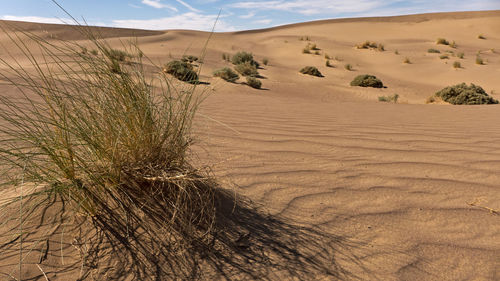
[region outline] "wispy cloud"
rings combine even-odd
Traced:
[[[258,24],[264,24],[266,25],[271,23],[273,21],[270,19],[264,19],[260,20],[257,20],[253,21],[253,23]]]
[[[192,7],[192,6],[181,0],[175,0],[179,3],[187,8],[191,11],[193,12],[200,13],[201,11]]]
[[[5,20],[19,21],[32,22],[42,23],[57,24],[73,24],[74,22],[72,19],[64,18],[47,17],[27,16],[20,16],[4,15],[0,17],[0,19]]]
[[[255,12],[249,12],[248,14],[239,16],[239,18],[245,19],[249,19],[254,17],[256,14]]]
[[[150,6],[157,9],[161,9],[166,8],[172,10],[176,12],[179,10],[173,6],[161,3],[160,0],[142,0],[142,3],[146,5]]]
[[[327,0],[311,0],[307,1],[299,0],[292,0],[290,1],[280,0],[274,1],[248,1],[238,2],[228,5],[229,7],[236,8],[252,9],[267,10],[267,11],[272,10],[295,12],[306,15],[322,14],[329,13],[348,13],[363,12],[384,5],[388,1],[374,0],[360,0],[356,1],[348,0],[341,0],[337,1]]]
[[[189,12],[169,17],[159,18],[155,19],[141,20],[128,19],[124,20],[113,20],[113,26],[120,27],[155,30],[176,29],[186,29],[197,30],[210,31],[217,19],[217,15],[205,15],[193,12]],[[236,29],[229,25],[223,20],[219,19],[215,29],[217,31],[233,31]]]

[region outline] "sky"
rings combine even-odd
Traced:
[[[293,23],[324,19],[375,16],[386,16],[436,12],[459,11],[494,10],[500,9],[500,0],[57,0],[58,3],[80,22],[84,21],[91,25],[161,30],[170,29],[188,29],[210,31],[216,22],[215,31],[221,32],[264,28]],[[41,22],[48,23],[74,23],[69,17],[50,0],[0,0],[0,19]]]

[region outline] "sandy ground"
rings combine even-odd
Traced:
[[[293,25],[265,30],[214,34],[209,43],[200,79],[211,84],[199,86],[209,95],[202,107],[195,126],[198,143],[195,149],[202,161],[211,165],[222,186],[235,189],[274,216],[295,225],[314,227],[323,233],[356,241],[356,266],[349,265],[348,260],[341,263],[345,271],[352,271],[342,279],[379,280],[500,280],[500,126],[500,106],[459,106],[424,104],[427,98],[444,87],[463,82],[479,84],[496,99],[500,98],[500,11],[418,15],[402,17],[335,20]],[[127,34],[125,29],[105,36],[136,36],[144,53],[154,61],[167,62],[184,54],[199,55],[209,34],[204,32],[184,31],[151,32]],[[259,70],[263,77],[263,90],[255,90],[241,83],[232,84],[211,76],[213,69],[232,65],[222,59],[222,53],[233,54],[239,51],[251,51],[259,62],[268,57],[270,64]],[[372,89],[352,87],[348,84],[357,74],[375,74],[388,88]],[[39,25],[45,35],[70,36],[66,26]],[[354,46],[367,40],[384,44],[386,51],[358,50]],[[297,71],[305,65],[317,66],[325,77],[321,78],[302,75]],[[299,39],[306,36],[321,49],[319,55],[303,54],[302,50],[308,42]],[[400,104],[377,102],[378,96],[400,94]],[[457,48],[435,44],[438,37],[457,42]],[[440,59],[438,54],[426,53],[429,48],[439,49],[443,55],[450,50],[449,59]],[[325,53],[332,57],[332,69],[325,66]],[[478,52],[485,61],[484,66],[474,63]],[[338,280],[330,276],[314,275],[312,279]],[[121,38],[109,38],[112,45],[119,46]],[[279,279],[280,273],[261,277],[265,279]],[[460,61],[462,68],[453,68],[453,61]],[[353,72],[343,68],[346,63],[353,65]],[[7,44],[6,36],[0,36],[0,42]],[[463,60],[454,55],[464,52]],[[407,56],[411,64],[402,63]],[[482,33],[487,39],[477,39]]]

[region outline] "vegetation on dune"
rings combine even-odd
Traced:
[[[486,38],[483,34],[479,34],[478,37],[478,39],[482,39],[485,40]]]
[[[436,41],[436,44],[447,45],[451,44],[447,40],[443,38],[438,38]]]
[[[269,59],[267,58],[263,58],[262,63],[267,66],[269,63]]]
[[[443,59],[449,59],[449,56],[447,55],[442,55],[438,58]]]
[[[403,63],[407,64],[411,64],[411,60],[407,57],[405,57],[405,60],[404,58]]]
[[[196,56],[190,55],[184,55],[181,59],[182,62],[192,63],[197,61],[200,59]]]
[[[375,76],[366,74],[364,75],[359,75],[353,79],[350,84],[352,86],[366,87],[381,88],[384,86],[381,80],[380,80]]]
[[[248,61],[246,61],[246,62],[238,64],[234,67],[235,70],[243,76],[248,76],[255,77],[259,76],[259,73],[255,65]]]
[[[469,105],[492,104],[499,104],[498,100],[495,99],[487,94],[482,87],[472,84],[468,85],[464,83],[448,87],[436,92],[434,96],[439,98],[448,103],[455,105]]]
[[[457,52],[457,57],[461,59],[464,59],[464,53],[463,52],[459,52],[458,54]]]
[[[179,80],[191,83],[197,83],[198,81],[198,73],[193,70],[193,66],[189,63],[181,61],[175,60],[166,64],[163,69],[164,72],[170,74]]]
[[[440,50],[432,48],[431,48],[426,52],[431,53],[441,53]]]
[[[477,54],[476,58],[475,63],[479,65],[484,65],[484,61],[479,54],[478,56]]]
[[[262,82],[258,79],[253,77],[247,76],[246,79],[246,83],[251,87],[257,89],[261,89],[262,85]]]
[[[250,53],[242,51],[237,53],[232,57],[231,62],[235,65],[243,64],[248,62],[249,63],[257,68],[260,66],[258,62],[254,60],[253,55]]]
[[[300,70],[300,73],[309,75],[319,77],[324,77],[321,73],[316,67],[312,66],[306,66]]]
[[[456,68],[461,68],[461,63],[459,61],[455,61],[453,64],[453,67]]]
[[[219,77],[225,80],[226,81],[234,83],[235,81],[239,79],[239,75],[236,73],[231,69],[227,67],[224,67],[213,72],[214,77]]]
[[[390,102],[397,103],[398,99],[399,99],[399,95],[397,94],[395,94],[391,96],[379,96],[378,99],[380,102]]]
[[[354,70],[353,69],[352,65],[348,63],[349,64],[345,64],[344,67],[346,70],[350,71]]]
[[[383,44],[378,43],[369,41],[366,41],[362,43],[357,45],[356,46],[357,49],[376,49],[379,51],[385,51],[385,48]]]

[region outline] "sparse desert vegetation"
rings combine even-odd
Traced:
[[[439,38],[436,40],[436,44],[447,45],[451,44],[449,42],[449,41],[444,38]]]
[[[479,34],[478,37],[478,39],[482,39],[485,40],[486,38],[483,34]]]
[[[335,67],[331,64],[330,60],[326,60],[325,65],[327,67]]]
[[[431,48],[426,52],[431,53],[441,53],[440,50],[432,48]]]
[[[447,55],[442,55],[438,57],[441,59],[449,59],[449,56]]]
[[[499,104],[498,100],[494,99],[485,92],[483,88],[472,83],[469,85],[463,83],[448,87],[436,92],[434,96],[439,98],[448,103],[455,105],[470,105],[493,104]],[[428,100],[431,101],[432,99]]]
[[[464,59],[464,53],[463,52],[459,52],[458,54],[457,52],[457,57],[461,59]]]
[[[267,58],[263,58],[262,62],[264,66],[265,64],[267,66],[269,63],[269,59]]]
[[[352,86],[367,87],[379,88],[383,88],[383,82],[375,76],[373,75],[366,74],[362,75],[358,75],[351,81],[350,85]]]
[[[303,68],[302,68],[299,72],[303,74],[319,77],[323,77],[322,73],[315,67],[313,66],[307,66]]]
[[[384,45],[382,44],[370,41],[366,41],[362,43],[357,45],[356,46],[357,49],[375,49],[379,51],[384,51],[385,49]]]
[[[234,83],[235,81],[239,79],[239,75],[231,69],[227,67],[224,67],[213,72],[214,77],[219,77],[226,81]]]
[[[461,68],[461,63],[459,61],[455,61],[453,64],[453,67],[456,68]]]
[[[344,65],[344,69],[349,70],[347,71],[352,71],[353,69],[353,68],[351,64],[348,63]]]
[[[403,63],[407,64],[411,64],[411,60],[407,57],[405,57],[405,60],[404,58]]]
[[[231,62],[235,65],[244,64],[244,63],[248,63],[254,66],[257,68],[259,67],[259,63],[253,59],[253,54],[246,52],[242,51],[237,53],[231,58]]]
[[[477,54],[476,58],[475,63],[479,65],[484,65],[484,61],[479,54],[478,56]]]
[[[242,75],[243,76],[247,76],[256,77],[260,74],[259,73],[256,67],[256,66],[249,61],[246,61],[246,62],[238,64],[234,67],[236,71]]]
[[[194,71],[193,66],[189,63],[176,60],[175,60],[166,64],[163,69],[164,72],[170,74],[179,80],[191,83],[195,83],[198,82],[198,74]]]
[[[258,79],[254,77],[247,76],[246,79],[246,83],[251,87],[257,89],[261,89],[262,85],[262,82]]]
[[[197,61],[200,59],[196,56],[192,55],[184,55],[181,59],[182,62],[192,63]]]
[[[383,102],[388,102],[397,103],[399,98],[399,94],[393,94],[395,95],[387,96],[380,96],[378,97],[378,101]]]

